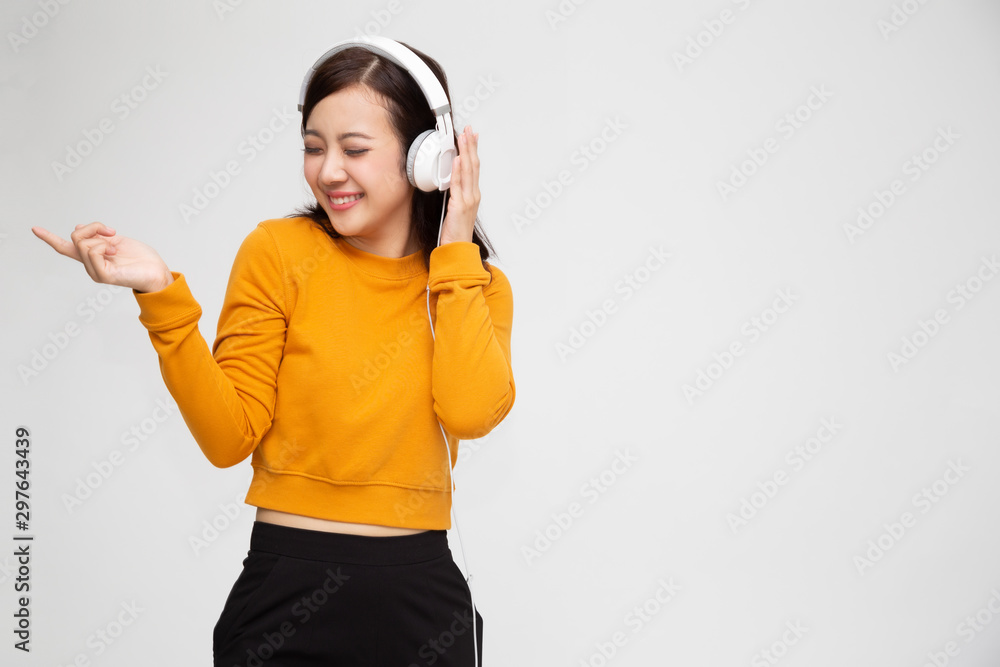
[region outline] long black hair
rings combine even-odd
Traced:
[[[404,69],[381,55],[361,47],[351,47],[335,53],[318,67],[307,87],[302,112],[301,132],[304,138],[306,123],[314,107],[327,96],[352,86],[360,86],[366,88],[385,104],[391,125],[401,147],[399,170],[405,179],[406,154],[410,145],[419,134],[435,127],[435,118],[421,89],[414,78]],[[415,187],[411,207],[411,225],[423,252],[424,264],[429,269],[430,255],[437,243],[445,191],[424,192]],[[326,212],[315,199],[311,204],[299,208],[285,217],[309,217],[334,239],[341,236],[333,227]],[[474,224],[472,241],[478,245],[484,269],[489,270],[485,260],[496,254],[480,225],[478,214]],[[425,62],[441,84],[451,104],[446,75],[438,63],[432,58],[402,42],[398,42],[411,50]]]

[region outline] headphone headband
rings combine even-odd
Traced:
[[[337,43],[319,58],[306,74],[300,90],[298,110],[302,111],[308,86],[313,76],[320,65],[333,55],[348,48],[359,46],[383,56],[409,72],[419,85],[435,116],[447,114],[451,110],[446,93],[437,78],[424,61],[411,51],[392,39],[375,35],[360,35],[356,38],[342,41]]]

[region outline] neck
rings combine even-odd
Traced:
[[[401,258],[420,251],[420,247],[414,235],[409,234],[404,238],[375,239],[359,236],[345,236],[341,238],[354,247],[371,254],[389,258]]]

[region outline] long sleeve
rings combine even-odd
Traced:
[[[471,242],[448,242],[431,252],[428,284],[431,291],[435,338],[432,368],[432,393],[434,410],[446,431],[457,438],[465,440],[483,437],[505,418],[514,403],[515,390],[510,351],[513,305],[511,286],[506,276],[495,266],[489,272],[482,266],[478,245]]]
[[[258,225],[244,240],[238,251],[232,268],[219,318],[217,335],[211,353],[197,326],[203,310],[192,295],[183,274],[171,271],[175,281],[162,290],[146,293],[132,292],[140,307],[139,320],[146,328],[158,356],[161,374],[196,442],[213,465],[223,468],[237,464],[251,454],[272,424],[275,404],[278,368],[282,358],[287,328],[285,315],[286,289],[283,267],[274,239],[264,225]]]

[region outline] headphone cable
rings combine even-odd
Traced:
[[[472,606],[472,632],[476,667],[479,667],[476,628],[476,609],[471,584],[472,575],[466,559],[466,551],[461,538],[454,501],[454,483],[452,475],[452,469],[450,447],[447,435],[438,419],[438,424],[444,438],[448,454],[447,465],[449,473],[449,492],[452,496],[451,511],[453,521],[458,536],[462,554],[463,564],[467,573],[466,580],[469,589]],[[446,208],[446,202],[449,197],[449,189],[444,190],[445,194],[442,205],[437,243],[436,247],[440,247],[443,229],[443,221]],[[431,323],[432,340],[436,340],[434,332],[434,326],[429,303],[430,289],[428,282],[426,290],[428,317]]]

